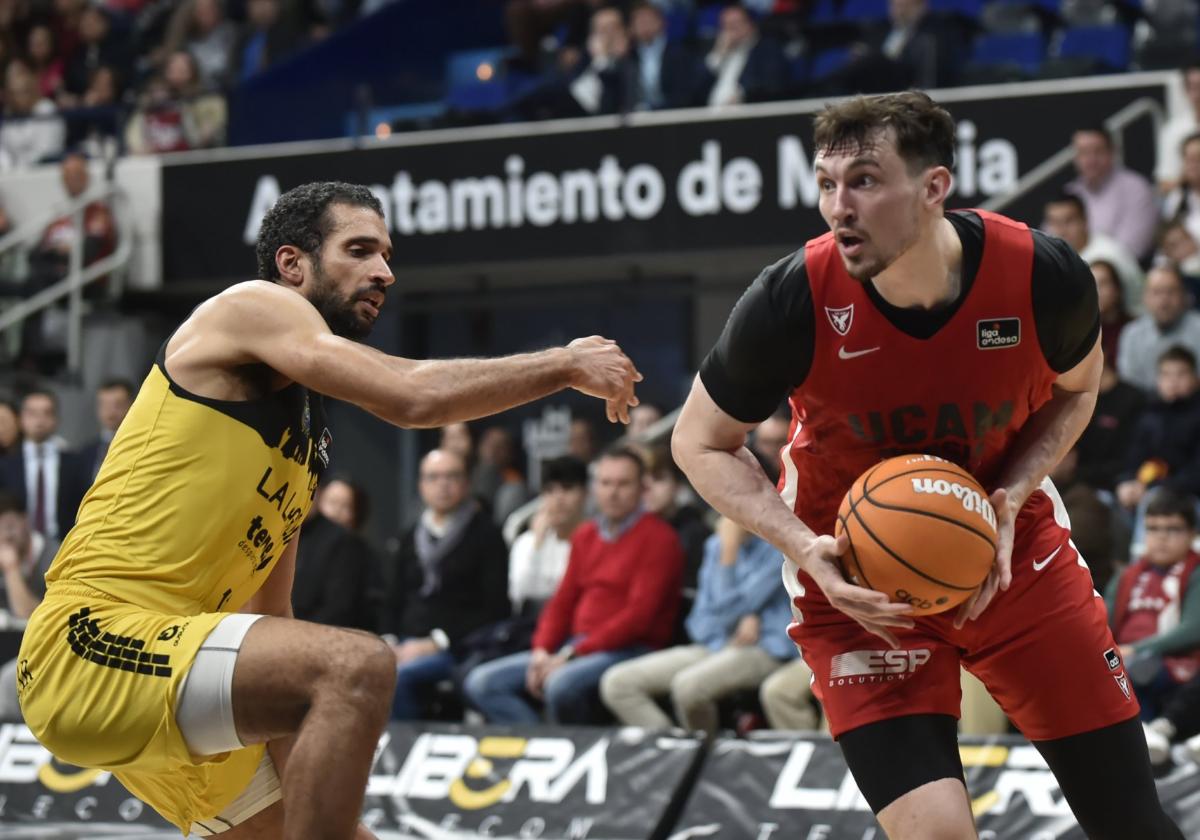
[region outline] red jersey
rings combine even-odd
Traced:
[[[1115,639],[1120,644],[1130,644],[1168,632],[1178,625],[1189,582],[1200,565],[1200,555],[1190,551],[1186,558],[1167,568],[1156,568],[1144,557],[1124,571],[1119,581],[1112,622]],[[1186,683],[1200,672],[1200,650],[1162,657],[1165,664],[1175,682]]]
[[[1033,239],[1027,226],[988,212],[976,211],[984,223],[984,246],[975,280],[948,321],[929,338],[916,338],[898,328],[875,306],[863,283],[848,276],[831,233],[809,242],[804,251],[815,316],[815,348],[807,378],[789,397],[794,419],[780,483],[782,495],[799,517],[818,533],[832,533],[838,505],[853,481],[867,468],[885,458],[906,453],[931,453],[961,465],[988,487],[996,481],[1009,445],[1031,414],[1049,399],[1056,372],[1050,368],[1035,329],[1031,289]]]

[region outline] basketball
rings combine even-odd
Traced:
[[[846,533],[850,545],[839,561],[844,578],[849,582],[888,594],[893,601],[910,603],[916,616],[945,612],[966,600],[985,580],[994,562],[997,533],[996,515],[986,493],[972,475],[954,463],[933,456],[916,454],[891,458],[869,468],[855,481],[841,503],[834,534]]]

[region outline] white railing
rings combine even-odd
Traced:
[[[71,215],[74,234],[70,246],[67,275],[55,284],[19,301],[0,312],[0,333],[19,328],[28,319],[67,297],[67,369],[70,374],[79,374],[82,363],[82,323],[84,312],[83,287],[109,276],[108,294],[112,298],[119,297],[124,279],[123,270],[130,263],[133,250],[132,218],[125,193],[117,185],[107,185],[100,189],[90,190],[42,218],[24,223],[0,239],[0,256],[11,251],[24,250],[38,241],[47,225],[56,219]],[[114,216],[117,240],[114,252],[84,267],[83,247],[86,238],[84,222],[87,207],[97,201],[106,202]]]

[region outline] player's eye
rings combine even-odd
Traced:
[[[829,192],[833,190],[835,185],[831,180],[825,179],[819,182],[819,187],[822,191]]]
[[[858,186],[863,187],[869,187],[874,186],[877,182],[873,176],[869,175],[863,175],[858,180]]]

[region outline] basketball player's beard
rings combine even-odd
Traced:
[[[315,284],[308,300],[316,309],[334,334],[354,341],[364,340],[369,334],[373,326],[373,321],[362,318],[356,310],[358,299],[357,294],[349,298],[339,297],[336,286],[325,273],[319,258],[313,263]]]

